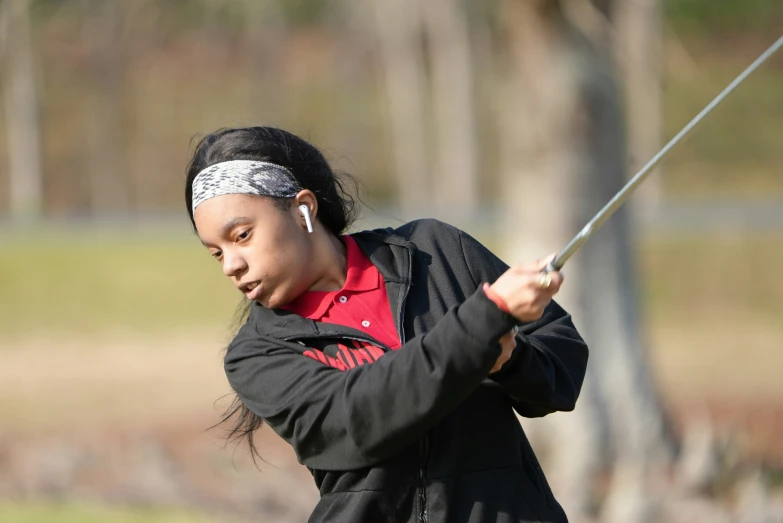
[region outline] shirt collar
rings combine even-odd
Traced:
[[[346,264],[347,270],[345,283],[339,291],[307,291],[288,304],[280,308],[294,312],[302,316],[314,320],[322,319],[339,294],[363,292],[377,289],[381,283],[379,273],[375,267],[360,249],[353,238],[348,235],[344,235],[339,237],[346,247]]]
[[[342,291],[355,292],[367,291],[377,289],[379,285],[379,279],[377,270],[367,257],[360,249],[354,239],[348,235],[340,237],[346,246],[347,254],[347,271],[346,280],[344,285]]]

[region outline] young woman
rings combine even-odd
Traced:
[[[304,140],[277,128],[256,127],[219,130],[200,141],[188,169],[186,195],[188,211],[198,236],[233,284],[252,302],[247,319],[226,352],[224,369],[237,397],[235,434],[251,437],[262,421],[293,446],[300,462],[310,469],[321,495],[310,522],[563,522],[567,518],[554,498],[514,412],[530,418],[573,409],[583,380],[588,351],[566,312],[551,300],[562,283],[562,275],[540,273],[547,261],[509,267],[477,241],[456,228],[434,220],[418,220],[402,226],[344,235],[353,215],[354,203],[320,152]]]

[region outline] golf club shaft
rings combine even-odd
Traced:
[[[613,214],[627,199],[630,195],[646,178],[651,171],[674,146],[684,137],[711,111],[721,102],[743,81],[770,56],[783,46],[783,37],[781,37],[732,82],[707,106],[695,117],[650,160],[587,224],[566,246],[543,271],[548,272],[560,270],[564,265],[579,249]]]

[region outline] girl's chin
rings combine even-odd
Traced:
[[[287,300],[282,297],[276,295],[265,297],[258,300],[257,301],[266,308],[274,310],[285,306],[291,303],[292,300]]]
[[[266,308],[274,310],[282,306],[283,305],[280,301],[275,298],[277,297],[273,295],[271,296],[260,296],[254,301],[258,303]]]

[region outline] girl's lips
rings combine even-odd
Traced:
[[[262,289],[261,283],[257,285],[251,290],[247,292],[245,292],[246,297],[250,300],[257,300],[261,293]]]

